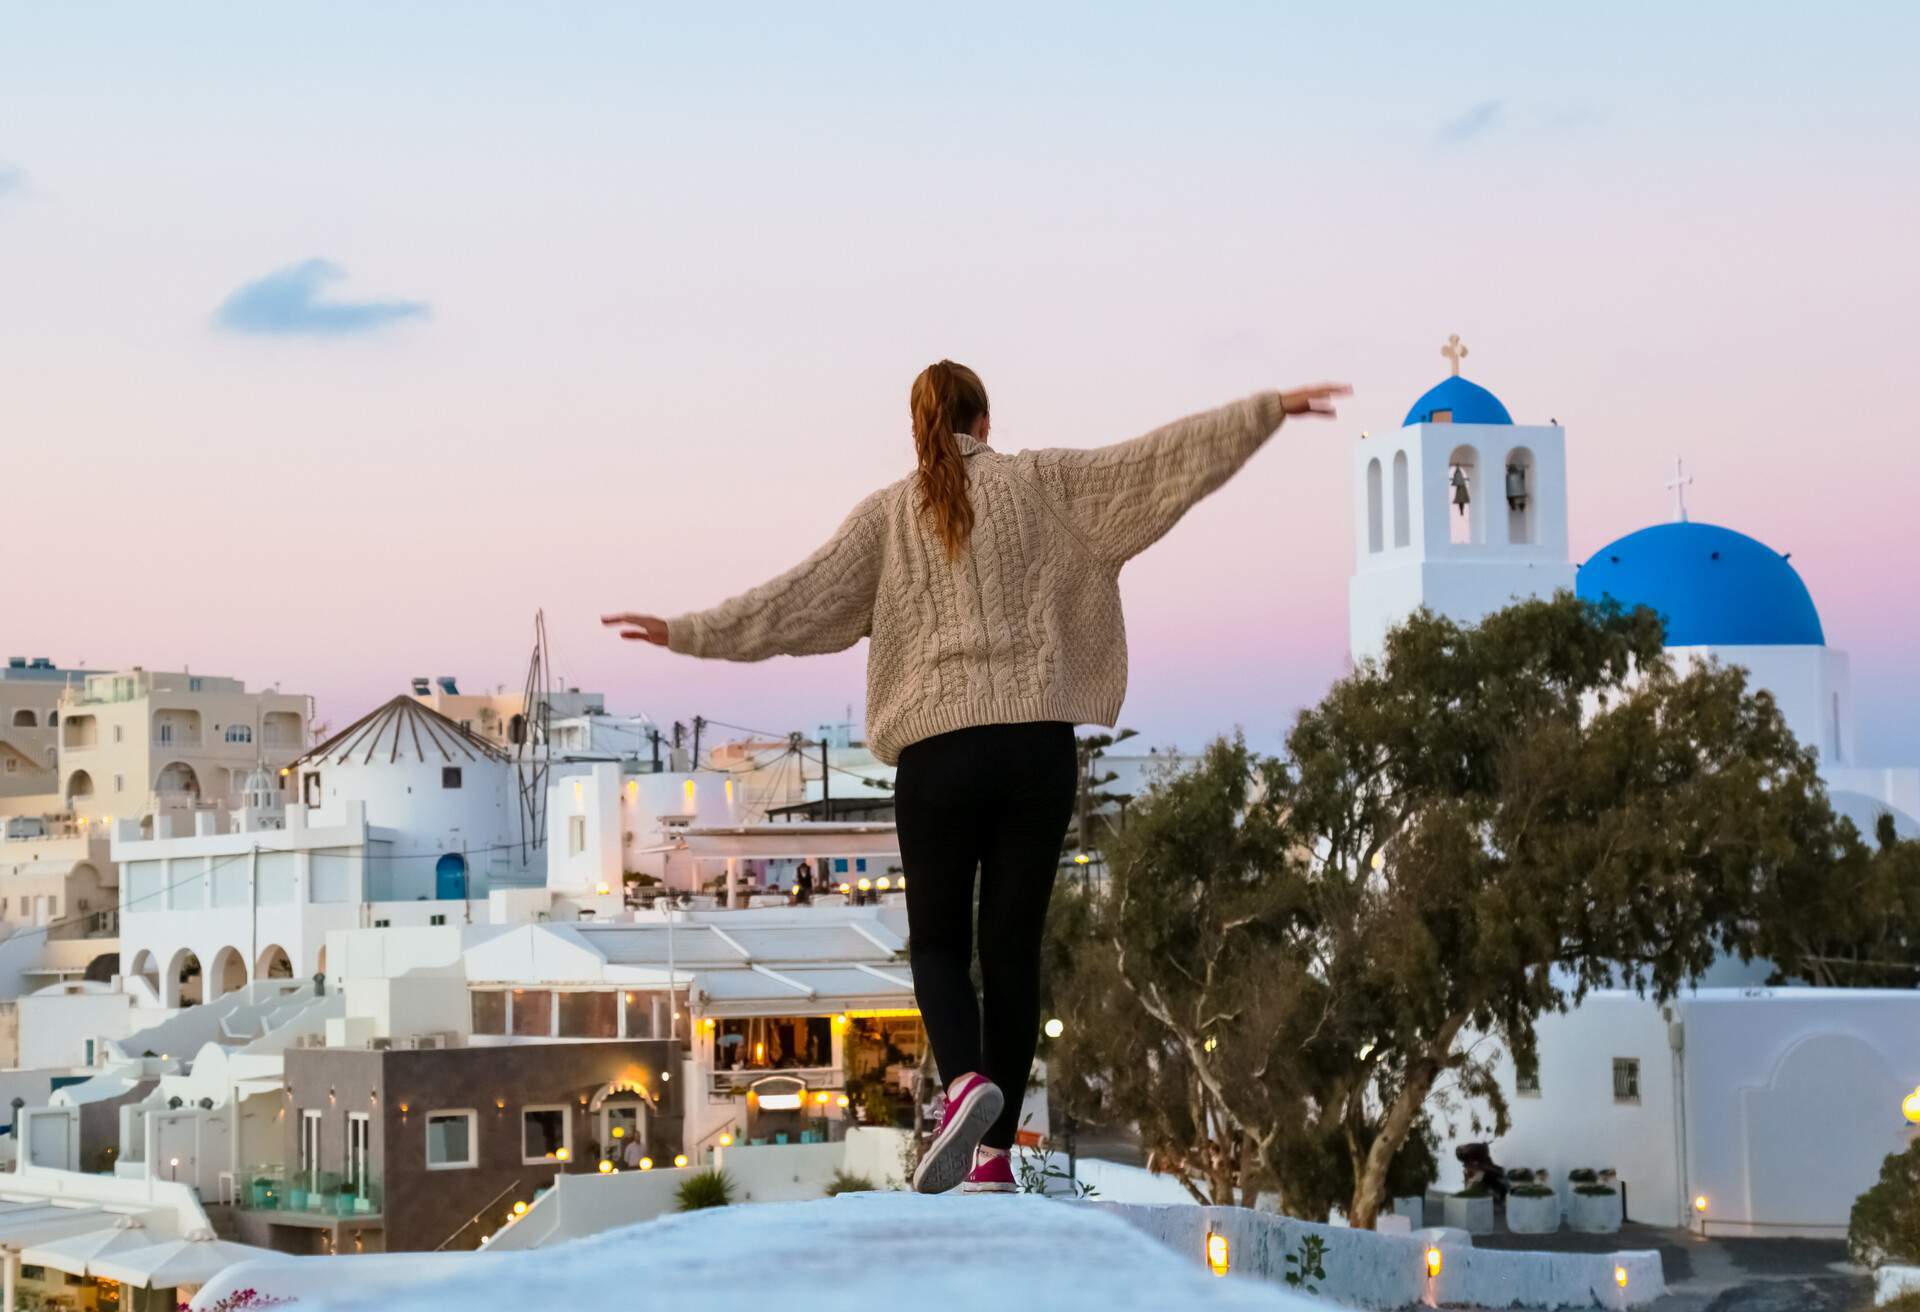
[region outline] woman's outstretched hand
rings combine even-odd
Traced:
[[[631,641],[644,641],[663,646],[668,645],[668,626],[666,621],[660,617],[636,613],[617,613],[602,616],[603,625],[620,628],[620,638]]]
[[[1282,392],[1281,397],[1285,414],[1289,416],[1300,415],[1331,417],[1335,416],[1334,398],[1351,395],[1351,386],[1341,383],[1327,383],[1323,382],[1306,387]]]

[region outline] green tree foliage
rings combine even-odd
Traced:
[[[721,1171],[704,1170],[687,1177],[677,1188],[676,1197],[679,1212],[685,1212],[725,1206],[732,1204],[734,1187],[731,1177]]]
[[[1369,1226],[1392,1190],[1431,1170],[1427,1123],[1433,1111],[1466,1108],[1502,1132],[1507,1114],[1482,1035],[1502,1041],[1524,1070],[1535,1061],[1534,1021],[1596,987],[1626,985],[1664,998],[1728,951],[1749,955],[1770,941],[1761,921],[1798,897],[1812,897],[1858,842],[1828,808],[1812,755],[1795,741],[1766,692],[1748,693],[1742,671],[1711,665],[1670,667],[1654,614],[1594,607],[1567,596],[1513,605],[1470,629],[1422,612],[1390,633],[1382,659],[1364,664],[1297,719],[1283,760],[1255,758],[1240,741],[1214,743],[1197,769],[1145,797],[1111,847],[1109,891],[1091,907],[1065,907],[1058,930],[1078,934],[1056,1002],[1068,1021],[1053,1090],[1076,1115],[1138,1121],[1152,1160],[1216,1202],[1275,1188],[1286,1211],[1313,1216],[1338,1203],[1356,1225]]]
[[[1850,1258],[1864,1265],[1877,1266],[1885,1262],[1920,1263],[1920,1139],[1901,1152],[1885,1158],[1878,1182],[1857,1199],[1850,1216],[1848,1240]]]
[[[1789,869],[1766,891],[1767,901],[1756,923],[1755,951],[1775,964],[1774,982],[1800,981],[1824,987],[1912,987],[1920,983],[1920,842],[1898,840],[1891,816],[1880,815],[1871,849],[1848,832],[1839,842],[1836,859],[1828,868]]]

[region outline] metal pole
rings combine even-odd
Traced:
[[[828,755],[828,742],[824,737],[820,744],[821,749],[823,820],[832,821],[832,803],[830,791],[830,769]]]

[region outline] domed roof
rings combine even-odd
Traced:
[[[1493,393],[1463,377],[1456,375],[1447,378],[1429,390],[1416,401],[1403,422],[1403,427],[1432,421],[1435,412],[1451,412],[1451,423],[1462,424],[1511,425],[1513,421],[1507,409]]]
[[[1824,633],[1811,594],[1786,557],[1747,535],[1713,525],[1682,521],[1655,525],[1625,536],[1598,551],[1578,571],[1576,591],[1583,600],[1598,601],[1610,597],[1628,609],[1644,604],[1663,616],[1668,646],[1824,645]]]

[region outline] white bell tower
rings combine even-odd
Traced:
[[[1381,654],[1387,630],[1422,606],[1458,622],[1472,623],[1518,599],[1547,596],[1575,585],[1575,568],[1567,556],[1565,432],[1560,426],[1516,426],[1499,398],[1458,374],[1467,349],[1455,335],[1442,349],[1453,373],[1415,402],[1399,432],[1385,437],[1362,435],[1353,445],[1356,568],[1350,582],[1350,651],[1355,662]]]

